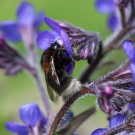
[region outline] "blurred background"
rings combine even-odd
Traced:
[[[64,20],[73,24],[89,31],[99,32],[104,41],[111,33],[108,28],[106,20],[107,16],[97,12],[94,6],[94,0],[87,0],[83,1],[73,0],[69,0],[65,1],[61,0],[29,0],[35,7],[37,11],[43,10],[48,17],[55,19]],[[6,77],[3,70],[0,70],[0,135],[10,135],[10,133],[5,129],[4,125],[6,121],[14,121],[21,122],[18,115],[18,110],[20,106],[29,103],[38,103],[42,111],[45,111],[43,107],[38,93],[35,85],[31,77],[26,73],[22,72],[16,76],[10,76]],[[79,135],[86,135],[95,129],[99,127],[106,127],[107,125],[106,115],[101,111],[99,110],[97,105],[97,113],[85,122],[79,129]],[[16,10],[18,6],[21,1],[19,0],[0,0],[0,22],[6,20],[16,20]],[[115,60],[116,64],[109,66],[107,66],[101,69],[96,71],[93,75],[93,80],[105,74],[109,71],[114,69],[124,61],[126,57],[123,52],[124,51],[119,50],[118,51],[112,52],[104,59],[104,61]],[[84,110],[92,106],[96,106],[96,100],[94,96],[88,96],[81,99],[74,104],[72,108],[75,114],[78,114]],[[72,77],[78,78],[83,71],[87,65],[87,62],[81,61],[76,63],[75,69]],[[15,44],[15,47],[23,53],[24,49],[22,43],[18,43],[20,44]],[[40,29],[45,30],[47,27],[44,23]],[[39,54],[41,55],[41,51]]]

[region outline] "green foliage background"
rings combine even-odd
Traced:
[[[82,28],[91,31],[99,32],[103,40],[107,38],[110,33],[107,26],[106,19],[108,17],[97,12],[94,6],[94,0],[83,0],[85,1],[77,0],[30,0],[28,1],[34,4],[37,11],[42,10],[45,12],[48,17],[55,19],[64,20]],[[37,92],[36,87],[32,79],[28,74],[23,72],[13,77],[5,77],[3,70],[0,70],[0,135],[10,135],[10,133],[5,129],[4,125],[6,121],[14,121],[21,122],[18,115],[18,110],[20,106],[28,103],[35,102],[39,104],[43,111],[45,111],[42,106],[40,98]],[[106,115],[97,108],[97,113],[88,120],[80,127],[79,132],[80,135],[85,134],[89,134],[93,130],[99,127],[106,127],[107,125],[106,119]],[[6,20],[16,20],[16,9],[21,1],[19,0],[0,0],[0,22]],[[117,66],[124,61],[125,57],[121,51],[117,51],[109,54],[103,61],[113,60],[117,61],[115,65],[108,66],[103,68],[99,71],[97,71],[93,76],[94,79],[103,75]],[[73,106],[73,111],[77,114],[82,111],[91,106],[96,105],[95,97],[90,96],[82,99],[77,102]],[[78,77],[86,67],[87,63],[82,61],[77,63],[72,77]],[[23,53],[24,50],[22,42],[15,46]],[[47,27],[44,23],[42,26],[42,30],[46,29]]]

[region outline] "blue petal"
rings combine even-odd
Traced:
[[[96,0],[95,5],[97,10],[102,13],[110,13],[114,11],[116,7],[116,6],[113,0]]]
[[[35,9],[33,5],[28,2],[24,1],[23,1],[20,5],[17,10],[17,15],[18,21],[20,25],[33,25],[35,17]]]
[[[44,12],[39,12],[36,16],[34,24],[35,27],[38,28],[44,20],[45,15]]]
[[[66,49],[70,56],[72,56],[72,51],[71,44],[68,37],[67,33],[65,31],[61,30],[61,37],[63,41],[65,49]]]
[[[112,12],[109,17],[108,20],[108,25],[111,31],[112,31],[116,30],[119,26],[119,21],[117,16],[115,12]]]
[[[49,119],[42,114],[42,116],[40,122],[41,129],[46,127],[48,120]]]
[[[44,18],[44,19],[47,25],[60,35],[62,35],[60,33],[62,29],[55,21],[47,17]]]
[[[93,135],[101,135],[105,133],[105,131],[106,133],[108,129],[106,128],[101,128],[97,129],[90,134]]]
[[[130,104],[129,102],[128,107],[131,111],[134,111],[135,109],[135,104],[131,103]]]
[[[72,50],[71,46],[67,33],[53,20],[47,17],[44,18],[46,19],[44,19],[47,25],[53,29],[54,31],[58,33],[63,41],[65,49],[66,49],[70,56],[72,56]]]
[[[52,44],[56,42],[56,41],[60,39],[60,37],[56,32],[52,31],[48,31],[50,30],[39,33],[37,39],[37,43],[38,47],[44,51],[48,49],[51,45]]]
[[[131,63],[130,66],[133,78],[133,81],[135,85],[135,63]],[[135,91],[135,86],[134,89]]]
[[[42,114],[37,104],[29,104],[22,106],[19,111],[20,117],[23,122],[28,126],[34,127],[35,126],[41,121],[42,115]]]
[[[126,120],[124,116],[118,113],[118,114],[113,116],[113,117],[110,118],[109,124],[110,128],[114,128],[118,126],[119,125],[123,124],[125,121]]]
[[[129,59],[132,61],[130,62],[135,62],[135,48],[132,41],[130,40],[125,40],[122,44],[122,46]]]
[[[74,70],[74,63],[72,62],[70,62],[65,68],[68,73],[68,74],[72,74],[73,68]]]
[[[19,124],[15,122],[7,122],[5,125],[5,126],[10,132],[15,133],[19,135],[28,135],[29,133],[28,128]]]
[[[2,33],[4,37],[5,38],[11,41],[15,42],[19,42],[21,39],[21,37],[18,24],[16,22],[12,21],[5,21],[1,23],[0,24],[0,30]]]

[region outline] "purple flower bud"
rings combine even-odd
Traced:
[[[103,96],[106,96],[107,98],[111,98],[114,94],[115,91],[113,90],[111,86],[105,85],[102,92]]]
[[[8,44],[2,37],[1,35],[0,40],[0,68],[4,69],[7,76],[8,75],[15,75],[21,71],[22,69],[26,69],[30,68],[26,61],[25,61],[15,49],[8,45]]]
[[[88,49],[87,47],[84,48],[87,48],[87,49],[82,49],[80,53],[80,55],[82,59],[86,59],[89,54],[89,50]]]
[[[98,103],[102,111],[104,111],[106,113],[110,114],[113,109],[113,107],[110,102],[111,101],[108,101],[104,98],[100,97],[102,98],[98,98]]]
[[[22,106],[19,111],[20,117],[23,122],[28,126],[29,126],[33,127],[38,125],[42,118],[42,114],[37,104],[29,104]]]

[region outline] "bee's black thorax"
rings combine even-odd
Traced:
[[[43,56],[42,54],[41,65],[45,65],[46,64],[42,64],[47,61],[49,65],[49,62],[51,62],[51,57],[53,57],[54,68],[55,68],[54,70],[56,71],[57,77],[59,80],[59,85],[56,81],[55,77],[53,75],[52,70],[51,72],[49,68],[49,70],[46,75],[47,75],[47,78],[48,84],[55,90],[56,94],[57,92],[60,96],[62,92],[67,88],[71,81],[71,77],[68,73],[65,68],[70,62],[74,62],[73,61],[71,57],[68,57],[67,51],[62,48],[64,47],[62,47],[57,43],[53,43],[55,44],[52,44],[50,48],[44,52]]]
[[[52,79],[52,76],[48,75],[48,81],[50,82],[48,82],[50,85],[55,91],[57,93],[58,93],[60,96],[62,92],[67,88],[71,81],[71,77],[64,74],[66,74],[66,73],[62,71],[59,71],[60,74],[57,74],[61,77],[59,79],[60,81],[60,85],[59,85],[55,82],[56,81]],[[61,76],[60,75],[61,73]]]

